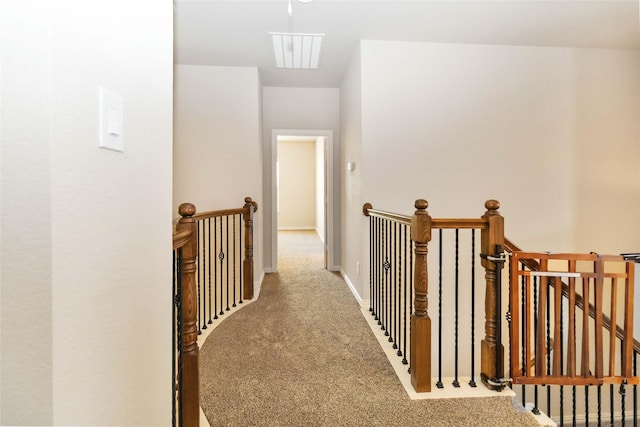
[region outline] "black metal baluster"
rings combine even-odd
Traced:
[[[374,319],[380,322],[380,308],[381,286],[381,282],[380,271],[381,265],[380,261],[381,253],[381,222],[379,218],[376,218],[376,224],[375,231],[376,235],[375,239],[376,243],[375,248],[375,266],[374,270],[375,278],[375,286],[376,298],[374,310]]]
[[[395,221],[393,224],[393,302],[392,306],[391,331],[393,335],[389,337],[389,342],[393,342],[392,349],[397,349],[397,337],[398,323],[397,319],[398,311],[397,307],[398,303],[397,294],[398,285],[397,276],[397,265],[398,261],[397,254],[398,256],[397,247],[397,224]]]
[[[183,371],[182,357],[179,356],[182,345],[182,325],[181,321],[182,317],[182,266],[182,248],[178,248],[177,253],[176,272],[174,304],[175,314],[174,319],[175,329],[177,337],[176,347],[174,353],[173,368],[174,372],[173,391],[173,403],[174,401],[173,417],[174,427],[176,424],[176,412],[175,408],[177,405],[177,416],[178,420],[182,420],[182,406],[179,401],[182,396],[182,381],[180,373]]]
[[[614,412],[615,408],[614,401],[614,388],[613,384],[610,384],[609,390],[610,416],[610,425],[613,427],[614,425]]]
[[[408,242],[407,235],[407,231],[408,227],[406,224],[403,228],[404,240],[404,279],[405,289],[404,294],[404,298],[403,333],[403,356],[402,363],[406,365],[408,362],[406,357],[407,353],[407,294],[409,293],[407,276],[411,276],[412,272],[407,270],[407,260],[408,256],[407,251]]]
[[[560,367],[559,367],[561,377],[564,373],[564,361],[563,328],[563,324],[564,312],[562,304],[562,296],[560,293],[560,337],[555,337],[556,340],[560,340]],[[564,386],[560,384],[560,425],[564,427]],[[561,284],[560,280],[556,280],[556,286],[554,289],[554,297],[556,293],[561,292]],[[558,322],[558,319],[554,319],[554,321]],[[558,301],[557,297],[554,301]]]
[[[396,240],[396,222],[390,223],[391,227],[389,231],[389,255],[391,266],[389,270],[391,277],[389,281],[389,326],[388,330],[389,334],[389,343],[394,341],[393,333],[395,329],[393,323],[395,316],[394,312],[398,295],[396,292],[396,277],[395,273],[396,267],[395,262]]]
[[[539,323],[538,314],[538,290],[537,277],[534,277],[533,282],[533,292],[534,314],[534,331],[537,331],[534,333],[534,353],[536,358],[542,356],[535,353],[535,350],[537,350],[537,339],[538,321]],[[538,415],[540,414],[539,405],[539,394],[538,385],[534,385],[534,407],[532,411],[534,414]],[[528,359],[523,362],[528,364]],[[540,375],[537,371],[535,375]]]
[[[232,261],[233,267],[233,302],[232,307],[236,307],[236,297],[237,299],[236,288],[237,284],[236,279],[236,273],[237,253],[236,230],[236,215],[233,215],[233,227],[232,225],[233,233],[233,263]]]
[[[550,281],[546,279],[546,288],[547,292],[546,305],[546,345],[545,349],[546,357],[546,373],[549,377],[551,372],[550,369],[550,337],[550,300],[551,302],[550,293]],[[552,387],[549,385],[547,385],[547,416],[551,417],[551,401]]]
[[[228,311],[230,310],[229,303],[229,298],[230,294],[229,287],[230,283],[229,276],[229,264],[230,260],[229,251],[229,216],[226,216],[226,255],[227,253],[226,262],[226,306],[225,310]]]
[[[398,236],[398,248],[399,248],[396,252],[396,263],[398,270],[398,277],[397,281],[398,291],[398,298],[396,301],[397,318],[396,323],[396,346],[397,350],[396,355],[398,356],[402,356],[401,346],[402,344],[402,337],[400,327],[401,329],[402,321],[401,317],[402,315],[402,285],[403,281],[402,276],[402,262],[401,258],[402,244],[402,235],[403,225],[399,223]]]
[[[588,426],[589,424],[589,386],[585,386],[585,425]]]
[[[438,380],[436,384],[437,388],[443,389],[444,387],[442,380],[442,275],[443,269],[442,262],[443,245],[442,240],[443,234],[443,230],[441,227],[439,230],[439,248],[438,263],[439,267],[438,292],[438,359]]]
[[[202,233],[201,246],[202,248],[200,253],[202,254],[202,283],[203,291],[202,289],[203,297],[202,305],[203,309],[202,326],[202,330],[207,330],[206,316],[207,318],[207,265],[206,242],[206,220],[204,219],[197,222],[202,223]]]
[[[375,248],[376,252],[375,257],[375,274],[376,278],[375,283],[376,301],[376,305],[374,313],[375,317],[374,318],[378,321],[378,325],[380,325],[380,310],[381,288],[381,248],[382,244],[381,227],[381,222],[380,218],[376,218],[376,244]]]
[[[240,270],[240,278],[237,280],[240,280],[240,289],[238,297],[241,299],[237,302],[243,305],[242,296],[242,292],[243,294],[242,287],[244,282],[242,280],[242,275],[244,271],[244,260],[242,254],[244,251],[244,240],[242,240],[242,230],[244,227],[244,222],[241,214],[237,216],[240,220],[237,222],[239,223],[238,230],[238,240],[240,248],[240,268],[237,270]]]
[[[602,406],[601,395],[602,385],[598,385],[597,388],[597,422],[598,426],[602,426]]]
[[[178,303],[176,300],[176,273],[177,265],[176,267],[177,258],[175,249],[172,253],[173,260],[172,267],[172,340],[172,392],[172,426],[176,427],[176,391],[177,386],[176,381],[176,340],[177,336],[176,329],[176,307]]]
[[[386,292],[385,268],[386,264],[385,258],[386,256],[386,220],[381,220],[382,224],[382,228],[381,230],[382,234],[381,261],[382,261],[381,265],[382,269],[380,275],[381,273],[381,299],[380,297],[381,304],[379,318],[380,316],[379,325],[381,326],[381,330],[385,330]]]
[[[454,387],[459,388],[460,386],[458,379],[458,364],[459,360],[458,341],[458,325],[459,309],[458,305],[459,299],[459,229],[455,228],[455,281],[454,285],[455,289],[454,312],[454,380],[452,384]]]
[[[207,275],[209,294],[208,298],[209,310],[209,315],[208,324],[212,324],[212,304],[211,299],[212,301],[211,294],[211,257],[211,218],[207,218],[208,228],[208,236],[207,243],[209,256],[207,257],[208,269],[208,277]]]
[[[203,285],[201,278],[202,266],[201,268],[202,261],[202,257],[198,255],[197,259],[198,273],[196,274],[197,286],[197,319],[198,335],[202,335],[200,319],[202,318],[201,313],[201,297],[200,299],[201,291],[201,284]],[[198,241],[197,245],[199,245],[200,237],[200,221],[196,221]]]
[[[218,292],[217,273],[217,264],[214,260],[213,265],[214,269],[213,273],[214,287],[214,320],[218,319],[218,313],[217,304],[218,300],[217,296]],[[218,252],[217,244],[218,240],[217,229],[217,218],[214,218],[213,235],[214,233],[214,250],[213,254],[217,254]]]
[[[392,299],[392,284],[390,278],[390,273],[391,265],[390,261],[392,236],[390,224],[389,220],[386,221],[387,229],[387,239],[385,251],[385,289],[386,295],[385,318],[385,336],[390,336],[390,320],[392,317],[391,307]]]
[[[522,342],[521,349],[522,371],[523,377],[526,373],[526,362],[525,348],[526,331],[525,327],[526,323],[524,318],[530,314],[525,311],[526,307],[525,303],[529,296],[526,294],[525,281],[525,277],[523,274],[521,277],[521,308],[520,310],[522,319],[521,322],[521,330]],[[526,385],[522,384],[522,402],[524,406],[526,403]],[[525,267],[524,263],[521,263],[521,269],[525,271]],[[528,341],[526,345],[529,345]]]
[[[373,227],[374,225],[374,220],[370,215],[369,217],[369,268],[370,266],[369,279],[370,290],[369,297],[369,310],[373,315],[374,309],[373,310],[374,303],[374,295],[375,295],[373,287],[373,269],[374,237]]]
[[[225,257],[223,247],[223,219],[224,218],[220,217],[219,227],[220,249],[218,254],[220,274],[219,279],[220,279],[219,284],[220,306],[220,310],[219,315],[224,315],[223,304],[223,262]]]
[[[468,384],[472,387],[477,387],[475,380],[475,229],[471,229],[471,302],[471,378]]]

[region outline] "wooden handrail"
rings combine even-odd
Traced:
[[[380,210],[374,209],[370,203],[365,203],[363,207],[363,212],[365,216],[369,216],[389,220],[400,223],[406,225],[411,225],[411,216],[389,212]]]
[[[432,229],[485,229],[489,226],[487,220],[483,218],[471,218],[467,219],[463,218],[432,218]],[[411,216],[374,209],[370,203],[365,203],[363,207],[363,212],[365,216],[375,217],[389,220],[411,226]]]
[[[183,247],[188,244],[190,240],[193,236],[193,231],[189,229],[185,230],[177,231],[174,230],[173,237],[173,250]]]
[[[504,247],[506,251],[510,253],[523,251],[519,247],[505,237],[504,242]],[[522,262],[530,271],[540,271],[540,266],[538,262],[532,259],[527,259]],[[584,299],[581,295],[577,294],[575,296],[576,306],[584,311],[585,307]],[[611,331],[612,327],[611,319],[607,316],[603,314],[603,325],[606,330]],[[562,285],[562,296],[568,299],[570,294],[569,291],[569,286],[563,281],[559,281]],[[623,329],[616,325],[616,337],[622,341],[624,338],[624,333]],[[589,303],[588,308],[590,317],[595,318],[596,311],[593,304]],[[634,338],[633,343],[633,348],[635,352],[640,353],[640,342]],[[555,281],[551,281],[551,286],[555,288]]]
[[[236,215],[244,214],[247,210],[249,206],[244,206],[241,208],[228,209],[222,210],[210,211],[199,213],[193,216],[196,221],[204,219],[221,217],[225,216]],[[253,207],[254,214],[257,211],[258,207],[257,203],[249,198],[249,205]]]

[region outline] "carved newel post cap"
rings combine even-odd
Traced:
[[[485,202],[485,208],[490,211],[497,211],[500,207],[500,202],[494,199],[490,199]]]
[[[251,204],[252,202],[252,201],[251,197],[245,197],[244,202],[245,200],[245,204]]]
[[[416,200],[414,205],[416,209],[420,210],[424,210],[428,208],[428,204],[427,200],[423,199],[420,199]]]
[[[184,203],[179,206],[179,207],[178,211],[181,217],[190,217],[196,214],[196,206],[190,203]]]

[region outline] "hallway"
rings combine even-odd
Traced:
[[[200,357],[201,387],[201,405],[212,426],[245,425],[313,425],[330,426],[391,425],[410,426],[427,421],[428,425],[492,426],[537,425],[531,416],[514,410],[508,397],[495,397],[478,400],[445,399],[426,401],[413,401],[409,399],[363,317],[359,306],[340,276],[322,269],[322,244],[314,232],[288,232],[281,235],[280,272],[266,276],[259,299],[236,313],[216,329],[202,346]],[[498,420],[494,419],[497,413],[508,415]]]

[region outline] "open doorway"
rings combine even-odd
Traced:
[[[271,227],[272,243],[272,263],[274,271],[278,271],[278,231],[298,230],[317,233],[323,247],[324,268],[335,270],[333,249],[333,132],[317,130],[272,130],[272,137],[272,221]]]

